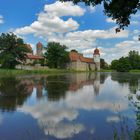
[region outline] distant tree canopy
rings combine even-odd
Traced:
[[[15,35],[12,33],[2,33],[0,36],[0,62],[2,67],[5,68],[15,68],[16,65],[23,62],[26,58],[26,53],[31,51],[26,47],[26,45],[21,38],[19,38]]]
[[[63,2],[70,1],[71,1],[75,4],[80,3],[78,2],[83,2],[87,5],[89,6],[90,5],[95,6],[101,4],[103,4],[104,8],[104,12],[107,16],[112,18],[112,19],[117,21],[115,22],[119,25],[119,29],[124,29],[124,27],[129,25],[130,23],[131,14],[135,14],[140,8],[140,1],[138,0],[59,0]]]
[[[113,60],[111,63],[111,68],[118,71],[122,72],[126,72],[132,69],[140,69],[140,56],[138,52],[134,50],[132,51],[130,51],[127,57],[122,57],[118,60]]]
[[[63,68],[65,67],[67,62],[69,62],[69,54],[66,50],[67,47],[64,45],[59,44],[61,43],[53,42],[49,42],[47,48],[45,55],[46,59],[47,59],[47,63],[50,68]]]
[[[102,57],[100,60],[100,68],[103,69],[108,69],[108,65]]]

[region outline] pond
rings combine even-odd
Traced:
[[[78,74],[50,75],[29,75],[13,77],[0,77],[0,140],[70,140],[136,140],[140,140],[140,74],[120,73],[80,73]]]

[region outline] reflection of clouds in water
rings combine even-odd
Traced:
[[[131,94],[130,92],[129,96],[128,96],[132,103],[137,104],[135,105],[140,106],[140,91],[137,91],[136,94]]]
[[[70,108],[66,108],[65,106],[56,103],[50,102],[46,103],[39,103],[33,106],[22,106],[24,107],[19,109],[19,110],[25,112],[26,114],[26,112],[32,115],[34,118],[39,119],[44,123],[47,124],[53,123],[57,123],[63,120],[63,119],[67,119],[67,120],[71,121],[77,118],[78,114],[78,112]]]
[[[120,111],[124,110],[128,108],[128,103],[123,101],[122,102],[123,95],[119,94],[115,94],[112,96],[116,96],[116,99],[118,95],[120,100],[110,101],[112,100],[103,99],[102,97],[102,99],[97,101],[94,95],[94,91],[93,91],[94,89],[90,86],[86,86],[86,87],[76,91],[77,92],[67,92],[67,97],[66,95],[65,101],[67,105],[67,106],[71,107],[75,109],[79,109],[92,110],[96,109],[97,110],[101,110],[105,109],[109,110],[113,112]]]
[[[84,126],[80,124],[73,124],[67,123],[63,123],[61,122],[65,119],[69,121],[74,121],[74,119],[76,119],[78,115],[78,112],[75,110],[71,108],[67,107],[63,104],[60,104],[56,102],[50,102],[46,103],[39,103],[34,106],[24,106],[23,108],[19,108],[19,112],[20,111],[30,114],[35,118],[37,119],[40,126],[41,127],[43,128],[46,135],[50,135],[55,137],[58,138],[68,138],[73,136],[74,135],[79,133],[84,130]]]
[[[110,86],[110,81],[104,84],[107,84],[102,88],[103,94],[102,92],[98,95],[97,99],[94,93],[94,87],[91,85],[86,85],[84,86],[80,89],[74,92],[75,91],[67,91],[65,98],[61,100],[53,102],[50,101],[46,102],[39,102],[33,106],[25,105],[17,110],[30,114],[36,119],[37,119],[39,124],[41,128],[43,128],[46,135],[50,135],[55,137],[58,138],[67,138],[71,137],[75,134],[77,134],[83,131],[85,127],[81,124],[73,124],[73,121],[77,119],[78,113],[78,109],[89,110],[108,110],[114,113],[115,112],[126,110],[128,109],[128,104],[127,100],[124,100],[124,97],[128,92],[123,89],[117,84],[113,82]],[[119,118],[115,116],[112,116],[107,118],[107,122],[118,122]],[[108,89],[108,87],[113,87],[113,93],[111,89],[112,88]],[[90,132],[94,134],[94,129]],[[63,123],[65,122],[62,121],[67,120],[68,122]],[[114,89],[118,89],[115,92]],[[124,92],[126,94],[121,94]]]
[[[1,114],[0,115],[0,124],[2,124],[3,118]]]
[[[76,134],[77,134],[84,130],[84,129],[83,125],[79,124],[71,124],[73,123],[69,124],[59,123],[58,124],[50,126],[49,125],[46,129],[45,127],[45,134],[47,135],[51,135],[57,138],[62,138],[60,139],[65,138],[69,138]]]
[[[108,117],[107,118],[107,122],[110,122],[108,123],[112,122],[116,122],[116,123],[120,121],[120,118],[117,116],[110,116]]]

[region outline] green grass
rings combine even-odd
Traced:
[[[0,77],[6,76],[10,76],[23,75],[28,75],[33,74],[31,75],[38,74],[58,74],[73,73],[77,73],[86,72],[90,72],[88,71],[77,71],[73,70],[59,69],[53,69],[39,70],[24,70],[10,69],[0,69]]]
[[[1,78],[3,76],[9,76],[24,75],[28,75],[33,74],[31,75],[36,74],[60,74],[71,73],[75,73],[90,72],[96,72],[94,71],[79,71],[73,70],[59,69],[53,69],[39,70],[22,70],[12,69],[14,70],[10,69],[0,69],[0,74]],[[101,70],[97,72],[113,72],[113,70],[108,70],[101,69]],[[130,73],[140,73],[140,70],[131,70]]]
[[[57,69],[53,69],[41,70],[20,70],[12,69],[14,70],[10,69],[0,69],[0,76],[11,76],[18,75],[33,74],[52,74],[63,73],[67,73],[70,71],[66,70],[64,70],[60,69],[62,70]]]
[[[140,73],[140,70],[130,70],[131,73]]]
[[[75,73],[90,72],[96,72],[94,71],[79,71],[73,70],[59,69],[52,69],[38,70],[24,70],[10,69],[0,69],[0,76],[9,76],[24,75],[28,75],[33,74],[31,75],[36,74],[60,74],[71,73]],[[113,72],[113,70],[108,70],[100,69],[102,70],[98,71],[97,72],[109,72]],[[140,70],[131,70],[133,71],[129,71],[132,72],[140,72]]]
[[[109,69],[101,69],[101,70],[97,72],[113,72],[113,70]]]

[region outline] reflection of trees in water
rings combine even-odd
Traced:
[[[64,98],[67,90],[68,90],[70,84],[69,81],[65,75],[60,75],[62,76],[58,75],[54,75],[56,76],[48,76],[46,80],[46,84],[45,82],[46,86],[45,87],[47,91],[49,101],[50,100],[59,100],[60,98]]]
[[[99,94],[100,83],[104,82],[107,77],[107,75],[101,74],[101,77],[99,73],[78,73],[80,74],[75,74],[57,75],[37,76],[29,76],[4,78],[0,78],[0,108],[3,110],[15,110],[18,105],[22,105],[26,100],[28,96],[32,94],[34,87],[36,90],[36,97],[39,98],[45,97],[49,99],[47,100],[58,100],[62,98],[65,98],[67,91],[72,91],[74,92],[82,88],[86,85],[93,85],[94,90],[94,94],[97,95]]]
[[[13,111],[17,108],[15,107],[22,105],[30,94],[26,85],[26,83],[22,83],[22,81],[13,77],[9,78],[0,78],[0,109],[3,111]]]
[[[137,106],[136,114],[136,118],[137,122],[136,120],[137,127],[136,130],[135,130],[133,135],[134,139],[135,140],[140,140],[140,106]]]
[[[110,74],[111,73],[100,73],[100,84],[104,84],[105,80],[107,79]]]
[[[132,94],[136,94],[137,91],[140,90],[140,75],[138,74],[123,73],[119,74],[121,73],[112,73],[112,80],[117,81],[121,84],[124,85],[122,84],[127,84],[128,83],[130,91]]]
[[[99,94],[100,85],[100,73],[80,73],[76,74],[72,74],[62,75],[48,76],[46,79],[46,85],[45,87],[47,91],[48,99],[51,100],[58,100],[62,98],[65,98],[67,90],[68,91],[70,91],[75,92],[80,89],[87,85],[92,85],[94,89],[94,94],[97,95]],[[102,74],[102,79],[101,81],[106,81],[104,80],[108,77]]]
[[[130,93],[134,96],[129,96],[129,98],[128,98],[134,105],[136,112],[135,110],[136,116],[136,124],[137,126],[133,134],[132,135],[132,139],[135,140],[140,140],[140,94],[138,94],[138,92],[140,93],[140,75],[138,74],[123,73],[119,74],[121,73],[113,73],[112,76],[112,80],[118,81],[119,83],[123,85],[124,84],[128,84],[129,86]]]

